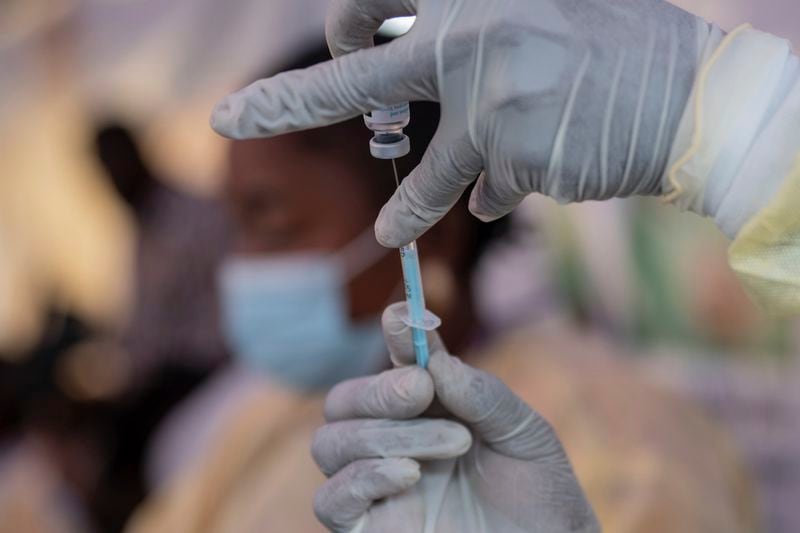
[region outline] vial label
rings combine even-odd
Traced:
[[[379,124],[392,123],[402,121],[410,117],[410,107],[408,102],[404,102],[385,109],[375,110],[372,111],[371,116],[372,121]]]

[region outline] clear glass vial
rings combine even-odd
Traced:
[[[395,159],[407,155],[410,151],[410,140],[402,131],[410,123],[410,107],[407,101],[384,109],[375,110],[364,116],[365,125],[375,134],[370,141],[370,152],[373,157],[381,159]]]

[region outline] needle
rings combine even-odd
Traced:
[[[399,179],[398,172],[395,159],[391,159],[391,161],[393,169],[396,186],[399,187]]]

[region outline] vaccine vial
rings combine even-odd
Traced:
[[[370,151],[372,156],[379,159],[395,159],[407,155],[410,151],[410,140],[402,131],[410,123],[410,107],[408,101],[383,109],[376,110],[364,115],[365,124],[375,134],[370,142]]]

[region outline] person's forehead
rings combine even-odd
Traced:
[[[360,204],[372,201],[368,180],[372,178],[350,158],[338,157],[335,152],[329,149],[315,151],[311,142],[301,132],[268,139],[241,141],[234,141],[231,151],[231,163],[230,184],[234,194],[266,194],[280,198],[299,198],[314,202],[325,200],[343,202],[347,197],[349,205],[355,201]]]
[[[268,139],[257,139],[232,141],[230,151],[230,158],[232,169],[237,177],[247,177],[259,172],[263,173],[272,168],[291,168],[303,163],[312,153],[295,133]]]

